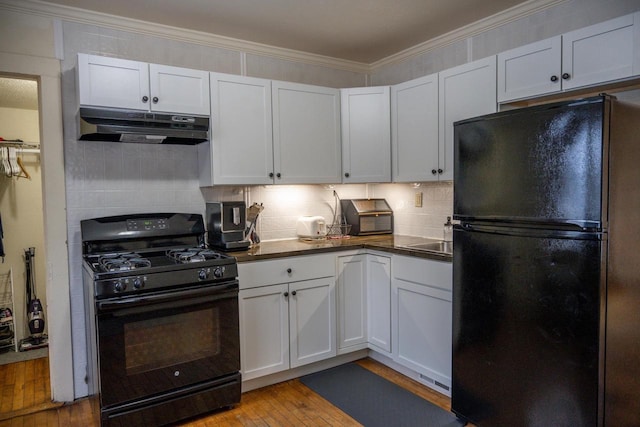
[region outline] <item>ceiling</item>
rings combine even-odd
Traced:
[[[187,29],[335,58],[369,64],[411,47],[500,12],[526,2],[525,0],[134,0],[46,0],[51,3]]]
[[[38,110],[38,95],[37,82],[34,80],[29,80],[14,78],[0,76],[0,107],[5,108],[14,108],[32,110]]]

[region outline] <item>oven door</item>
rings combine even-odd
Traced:
[[[96,301],[96,309],[101,399],[102,408],[106,408],[143,398],[176,390],[238,373],[240,367],[238,297],[238,281],[201,287],[192,289],[129,297],[121,299]]]

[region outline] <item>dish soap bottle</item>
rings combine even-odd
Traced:
[[[444,225],[443,234],[443,240],[446,242],[452,242],[453,238],[453,225],[451,222],[451,218],[452,217],[448,216],[447,221]]]

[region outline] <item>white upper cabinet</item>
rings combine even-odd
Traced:
[[[342,161],[343,183],[391,182],[390,106],[390,90],[388,86],[382,87],[372,87],[341,89],[340,93],[341,97]]]
[[[155,64],[149,64],[149,71],[151,95],[151,107],[153,111],[174,113],[172,112],[188,113],[198,115],[210,115],[209,84],[209,72]]]
[[[150,105],[149,78],[149,71],[147,63],[93,55],[78,54],[78,84],[79,104],[85,106],[99,106],[143,110],[148,110]]]
[[[209,99],[209,73],[201,71],[93,55],[78,54],[78,89],[80,105],[85,106],[105,107],[200,115],[210,115]]]
[[[340,110],[338,89],[282,82],[227,74],[211,73],[212,137],[210,143],[198,145],[200,186],[221,185],[307,184],[320,183],[337,183],[341,181]]]
[[[640,40],[634,40],[634,33],[638,30],[640,13],[632,14],[574,31],[563,35],[563,75],[563,89],[570,89],[629,77],[634,74],[634,55],[637,59],[640,46],[636,46]],[[637,74],[640,70],[635,70]]]
[[[273,183],[273,150],[272,125],[271,80],[216,73],[211,73],[211,139],[209,143],[198,145],[200,181],[201,186],[222,185],[256,185]]]
[[[392,178],[394,182],[421,182],[438,180],[437,170],[440,168],[438,164],[439,139],[438,130],[438,73],[399,84],[391,87],[391,118],[392,140]]]
[[[274,157],[275,184],[292,184],[337,183],[341,182],[340,100],[340,93],[339,89],[284,82],[273,81],[272,88]]]
[[[498,101],[502,102],[538,96],[627,78],[640,74],[640,12],[637,12],[554,37],[504,52],[498,55]]]
[[[454,131],[453,122],[491,113],[497,112],[496,67],[496,57],[492,56],[443,71],[439,75],[439,138],[440,142],[439,155],[439,168],[437,172],[440,180],[453,180],[453,151]]]
[[[498,101],[501,102],[557,92],[561,90],[561,84],[562,66],[561,62],[562,40],[561,35],[498,54]]]

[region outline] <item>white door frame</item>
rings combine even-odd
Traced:
[[[43,207],[44,211],[44,232],[46,271],[46,311],[48,315],[49,361],[52,400],[62,402],[70,402],[74,400],[72,343],[71,332],[70,287],[68,257],[63,136],[62,121],[61,80],[60,61],[55,59],[0,52],[0,73],[11,77],[36,79],[38,83],[42,178]]]

